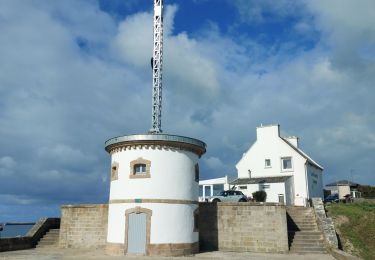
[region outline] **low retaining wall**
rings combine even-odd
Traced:
[[[61,205],[61,222],[60,229],[59,246],[63,248],[104,248],[106,244],[108,215],[108,204],[86,204],[82,205]]]
[[[283,253],[288,251],[288,243],[286,213],[285,207],[274,204],[232,203],[200,203],[199,208],[199,246],[200,250],[244,251],[259,252],[274,252]],[[97,205],[66,205],[61,207],[60,247],[67,248],[102,248],[106,246],[108,211],[108,204],[99,204]],[[117,244],[115,249],[121,251]]]
[[[319,229],[324,232],[325,243],[328,249],[338,249],[338,241],[337,237],[336,232],[332,218],[327,217],[326,214],[323,202],[321,198],[313,198],[312,201],[313,206]]]
[[[274,204],[233,203],[200,203],[199,208],[199,231],[200,249],[203,251],[211,250],[245,252],[243,251],[256,252],[271,252],[284,253],[288,251],[288,236],[286,214],[285,206],[281,206]]]
[[[20,237],[8,238],[4,238],[0,239],[0,252],[7,251],[27,249],[35,247],[38,242],[46,233],[48,231],[53,228],[58,228],[60,225],[60,218],[41,218],[29,231],[25,236]]]

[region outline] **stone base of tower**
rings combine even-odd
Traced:
[[[195,254],[199,252],[199,242],[193,243],[183,243],[177,244],[179,243],[157,244],[150,244],[146,251],[146,255],[151,256],[185,256]],[[106,254],[116,256],[121,256],[126,254],[126,249],[124,244],[118,243],[107,243],[106,250]]]
[[[183,256],[188,255],[195,254],[199,252],[199,243],[197,242],[195,243],[191,243],[171,244],[150,244],[148,250],[148,255],[151,256]]]

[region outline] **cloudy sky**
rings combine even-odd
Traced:
[[[165,0],[165,39],[163,115],[162,127],[164,132],[198,138],[208,143],[208,150],[201,160],[201,178],[210,178],[236,174],[235,164],[255,140],[255,127],[261,124],[279,123],[283,135],[299,135],[301,148],[323,166],[325,183],[340,179],[353,179],[359,183],[375,185],[375,4],[374,0],[342,1],[323,1],[179,0]],[[150,58],[152,54],[152,0],[66,0],[62,1],[38,0],[0,0],[0,222],[9,221],[35,220],[43,216],[59,216],[59,204],[102,203],[108,200],[110,158],[104,149],[104,142],[114,136],[147,132],[151,125],[151,79]]]

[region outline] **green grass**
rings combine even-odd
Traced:
[[[375,203],[362,202],[364,203],[337,204],[327,205],[328,215],[334,219],[338,220],[343,218],[349,221],[340,221],[344,223],[342,223],[338,226],[336,225],[338,221],[335,221],[336,228],[340,230],[344,240],[346,239],[350,241],[355,248],[354,252],[349,253],[358,253],[361,258],[368,259],[375,259]]]

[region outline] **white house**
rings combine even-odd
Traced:
[[[256,128],[257,140],[243,156],[237,164],[238,179],[230,183],[250,197],[254,191],[263,190],[267,192],[267,202],[282,202],[287,205],[306,206],[309,200],[314,197],[319,197],[323,198],[323,190],[322,175],[323,167],[318,164],[298,147],[298,137],[293,136],[289,137],[280,137],[280,125],[263,125]]]

